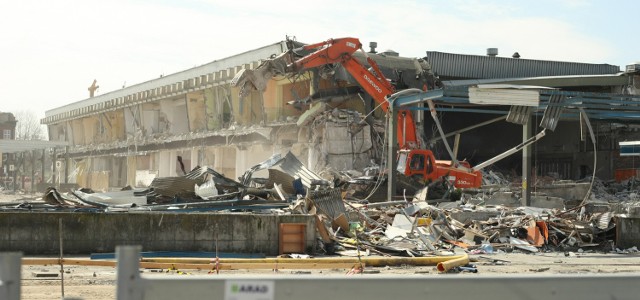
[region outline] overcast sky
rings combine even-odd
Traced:
[[[499,56],[510,56],[517,51],[523,58],[611,64],[621,66],[640,60],[640,28],[637,17],[640,12],[640,1],[543,0],[533,1],[509,1],[489,0],[379,1],[375,0],[357,1],[263,1],[171,0],[154,1],[136,0],[58,0],[54,1],[34,0],[4,1],[0,1],[0,111],[32,110],[39,118],[44,117],[45,111],[88,98],[88,88],[96,78],[100,87],[97,94],[102,94],[189,68],[284,40],[286,36],[295,36],[299,42],[312,43],[340,37],[357,37],[367,47],[370,41],[377,41],[379,51],[391,49],[407,57],[424,57],[426,50],[483,55],[489,47],[499,48]]]

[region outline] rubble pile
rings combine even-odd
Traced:
[[[372,254],[416,257],[434,255],[457,254],[489,254],[497,252],[598,251],[631,251],[616,248],[616,217],[640,216],[640,181],[630,180],[620,183],[595,180],[592,188],[589,182],[556,182],[546,179],[538,181],[545,183],[534,189],[533,198],[548,206],[522,206],[520,202],[519,184],[501,173],[493,171],[484,172],[484,188],[459,191],[459,200],[453,202],[447,197],[432,200],[427,196],[430,185],[418,190],[413,198],[401,197],[396,200],[380,202],[366,200],[383,186],[384,176],[376,165],[359,172],[355,171],[333,172],[337,177],[330,180],[324,179],[309,170],[292,154],[276,155],[246,171],[237,181],[226,177],[207,167],[197,167],[184,176],[157,178],[145,189],[126,188],[121,191],[106,193],[95,193],[89,190],[76,190],[66,194],[49,187],[41,200],[1,205],[0,211],[56,211],[135,212],[160,211],[183,212],[244,212],[278,214],[310,214],[316,217],[316,227],[319,238],[317,250],[322,253],[360,256]],[[573,201],[554,196],[569,191]],[[256,172],[267,169],[268,178],[256,177]],[[345,183],[366,182],[360,185]]]
[[[319,214],[320,226],[326,227],[322,231],[330,233],[329,240],[324,236],[323,244],[336,244],[324,248],[328,252],[340,248],[347,250],[358,249],[365,252],[392,255],[420,256],[463,251],[470,254],[488,254],[499,251],[539,252],[544,251],[574,251],[589,247],[601,247],[597,250],[611,250],[611,242],[614,238],[615,232],[611,212],[597,213],[585,213],[582,209],[562,210],[554,210],[529,207],[514,208],[500,207],[475,207],[471,209],[465,204],[452,208],[442,208],[428,204],[424,201],[376,203],[371,205],[346,203],[346,214],[325,214],[322,209],[313,210],[314,200],[307,201],[313,208],[307,208],[306,212]]]

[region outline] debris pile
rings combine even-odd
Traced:
[[[366,204],[341,202],[339,197],[322,196],[316,199],[314,194],[310,194],[303,204],[296,206],[300,213],[316,214],[324,252],[353,254],[354,249],[362,255],[373,253],[384,255],[418,256],[451,254],[463,252],[470,254],[489,254],[501,251],[506,252],[524,252],[528,253],[558,251],[614,251],[615,230],[614,213],[610,211],[603,211],[601,206],[586,205],[569,209],[550,209],[531,207],[512,208],[503,206],[490,207],[468,203],[442,203],[436,206],[429,204],[423,200],[414,199],[410,202],[396,201]]]
[[[0,207],[1,211],[69,211],[124,212],[168,211],[175,212],[245,212],[279,214],[310,214],[315,216],[318,236],[318,251],[328,254],[365,256],[372,254],[416,257],[434,255],[461,254],[489,254],[501,251],[505,252],[590,251],[634,251],[616,248],[616,217],[640,217],[639,182],[632,180],[621,183],[596,181],[588,194],[589,183],[541,181],[546,183],[534,189],[533,198],[543,205],[522,206],[520,202],[519,185],[500,173],[488,170],[484,175],[485,186],[481,189],[458,190],[458,201],[451,201],[449,196],[431,200],[428,196],[433,184],[418,190],[413,199],[402,198],[383,202],[373,202],[365,200],[383,185],[379,166],[372,166],[361,172],[353,171],[335,172],[339,177],[327,180],[310,171],[291,152],[283,156],[278,154],[250,168],[236,181],[225,176],[208,167],[197,167],[183,176],[155,178],[148,188],[142,189],[127,188],[117,192],[99,193],[82,189],[63,194],[50,187],[39,201],[5,204]],[[558,191],[572,190],[573,202],[557,196]],[[267,169],[268,178],[255,177],[256,172]]]

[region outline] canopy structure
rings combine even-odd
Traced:
[[[15,153],[27,151],[38,150],[50,148],[62,147],[70,145],[65,141],[56,141],[34,140],[6,140],[0,139],[0,153]]]

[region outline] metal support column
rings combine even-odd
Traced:
[[[531,192],[530,185],[532,182],[531,178],[532,174],[531,153],[531,145],[526,145],[522,150],[522,192],[521,205],[526,206],[531,206]],[[524,142],[528,140],[532,137],[532,127],[533,121],[530,117],[528,121],[523,125],[522,138]]]
[[[68,184],[69,171],[70,167],[69,148],[69,146],[66,146],[65,149],[65,169],[64,176],[65,174],[64,183],[67,184]]]
[[[31,187],[30,192],[33,193],[35,192],[35,166],[36,158],[35,160],[36,154],[36,150],[31,150],[30,153],[32,157],[31,158]]]
[[[21,253],[17,252],[9,252],[5,253],[0,253],[0,299],[13,300],[20,300],[21,296]]]
[[[18,155],[21,153],[15,153],[14,156],[14,162],[13,181],[13,189],[14,193],[17,192],[17,184],[18,184],[17,180],[17,176],[19,168],[18,161]]]
[[[395,195],[396,185],[396,176],[395,172],[397,168],[396,153],[398,152],[397,135],[397,120],[396,113],[397,107],[396,109],[393,104],[389,106],[387,135],[388,136],[387,170],[388,170],[387,177],[388,182],[387,187],[387,200],[392,201]]]
[[[42,152],[42,157],[41,174],[42,182],[45,183],[46,183],[45,171],[46,153],[46,149],[43,149]]]

